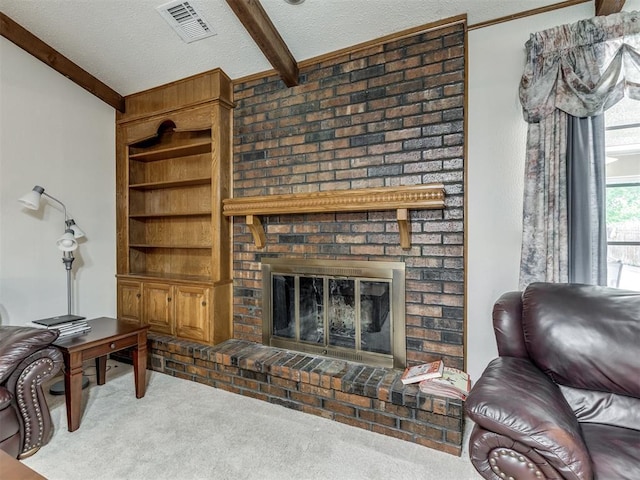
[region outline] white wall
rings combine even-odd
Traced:
[[[115,280],[115,110],[5,39],[0,37],[0,325],[25,325],[36,319],[67,313],[66,272],[61,261],[62,256],[55,243],[64,231],[64,217],[61,209],[55,202],[43,201],[38,212],[26,209],[16,200],[37,184],[64,203],[76,222],[87,234],[75,253],[74,312],[89,317],[114,316],[116,311]]]
[[[523,119],[517,90],[526,60],[524,46],[532,33],[594,16],[594,4],[589,2],[579,5],[471,31],[468,40],[469,59],[468,174],[468,234],[467,367],[473,381],[477,380],[490,360],[497,356],[497,349],[492,327],[491,312],[495,301],[502,293],[518,289],[518,281],[521,243],[522,211],[525,150],[527,126]],[[640,0],[627,0],[624,10],[628,11],[640,8]]]

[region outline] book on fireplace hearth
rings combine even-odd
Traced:
[[[402,384],[416,383],[425,380],[435,378],[442,376],[444,365],[442,360],[435,361],[406,368],[401,377]]]
[[[419,384],[420,391],[424,393],[452,398],[456,398],[465,401],[470,391],[470,378],[469,374],[459,369],[451,367],[444,367],[441,377],[439,377],[421,381]]]

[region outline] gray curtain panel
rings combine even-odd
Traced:
[[[523,234],[520,271],[520,289],[524,289],[531,282],[546,282],[559,283],[568,281],[568,244],[566,160],[568,114],[557,109],[539,122],[529,124],[527,139],[527,155],[525,163],[524,195],[523,200]]]
[[[602,285],[607,285],[607,266],[606,262],[607,252],[606,236],[605,195],[606,180],[605,161],[604,116],[600,115],[589,117],[576,117],[569,115],[567,149],[567,199],[568,245],[568,282]]]

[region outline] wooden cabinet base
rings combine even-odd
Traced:
[[[217,344],[232,337],[232,291],[233,283],[231,279],[223,282],[211,283],[195,283],[186,281],[178,282],[161,281],[153,277],[118,275],[118,318],[138,325],[148,325],[153,332],[208,344]]]

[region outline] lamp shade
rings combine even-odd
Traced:
[[[64,235],[59,238],[56,243],[59,250],[63,251],[68,252],[75,250],[78,246],[78,244],[71,229],[67,229],[64,234]]]
[[[81,238],[85,236],[85,234],[83,230],[77,225],[73,219],[69,219],[66,223],[67,223],[67,228],[72,230],[74,238]]]
[[[39,210],[41,196],[44,192],[44,188],[36,185],[30,192],[20,198],[19,201],[22,205],[30,209],[35,210]]]

